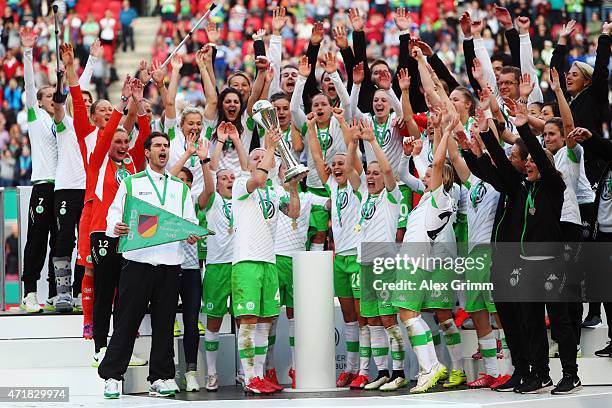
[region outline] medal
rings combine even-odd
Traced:
[[[360,224],[356,224],[358,225],[355,225],[354,230],[355,233],[360,233],[362,229]]]
[[[534,208],[529,208],[529,210],[528,210],[530,215],[533,215],[531,216],[535,215],[536,209]]]
[[[536,212],[535,203],[535,195],[537,191],[537,187],[535,185],[531,185],[528,191],[528,195],[526,199],[526,206],[528,207],[528,211],[530,215],[534,216]]]
[[[297,230],[298,226],[297,219],[292,219],[291,225],[293,230]]]
[[[232,227],[228,227],[227,231],[229,235],[233,234],[233,229]]]

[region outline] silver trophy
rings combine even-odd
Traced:
[[[280,129],[278,118],[276,112],[276,110],[270,102],[266,100],[259,100],[254,104],[252,109],[253,113],[253,118],[257,124],[267,131],[274,129]],[[285,178],[284,182],[288,182],[294,178],[307,173],[309,169],[297,161],[286,141],[282,137],[276,148],[277,151],[286,167]]]

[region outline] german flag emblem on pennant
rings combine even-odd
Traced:
[[[157,231],[158,221],[158,216],[146,215],[140,214],[138,221],[138,226],[137,230],[139,235],[144,238],[149,238],[154,236]]]

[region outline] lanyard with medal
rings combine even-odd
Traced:
[[[233,213],[227,201],[221,195],[221,198],[223,202],[223,209],[227,218],[229,219],[229,225],[227,230],[230,235],[233,233],[233,229],[234,221]]]
[[[163,196],[161,195],[160,194],[148,170],[146,170],[146,173],[149,180],[159,200],[162,207],[163,208],[165,204],[166,195],[167,187],[167,182],[168,178],[166,175],[162,176],[164,179]]]
[[[530,186],[526,200],[526,202],[529,214],[533,216],[536,212],[535,203],[535,195],[537,191],[537,188],[535,188],[535,183]]]
[[[372,118],[373,126],[376,139],[380,147],[381,146],[382,147],[384,143],[386,134],[388,128],[390,117],[392,115],[389,115],[383,127],[382,127],[382,131],[378,131],[381,129],[378,125],[375,117],[373,115]]]
[[[364,205],[361,213],[361,217],[358,224],[355,226],[354,231],[358,233],[360,233],[362,229],[362,225],[366,217],[371,209],[376,206],[376,201],[373,200],[371,201],[372,198],[377,199],[379,195],[368,195],[368,197]]]
[[[269,189],[267,183],[265,189],[266,195],[266,199],[265,203],[259,188],[258,187],[257,191],[262,209],[263,215],[266,222],[267,223],[269,223],[268,210],[268,204],[272,205],[271,204],[270,202]]]
[[[322,132],[318,125],[316,126],[317,134],[317,138],[323,152],[323,158],[325,158],[329,146],[327,146],[329,138],[329,128],[325,129],[327,131],[323,132]]]

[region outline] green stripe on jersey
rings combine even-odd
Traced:
[[[36,120],[37,119],[35,109],[33,108],[29,108],[27,112],[27,120],[28,122],[32,122]]]

